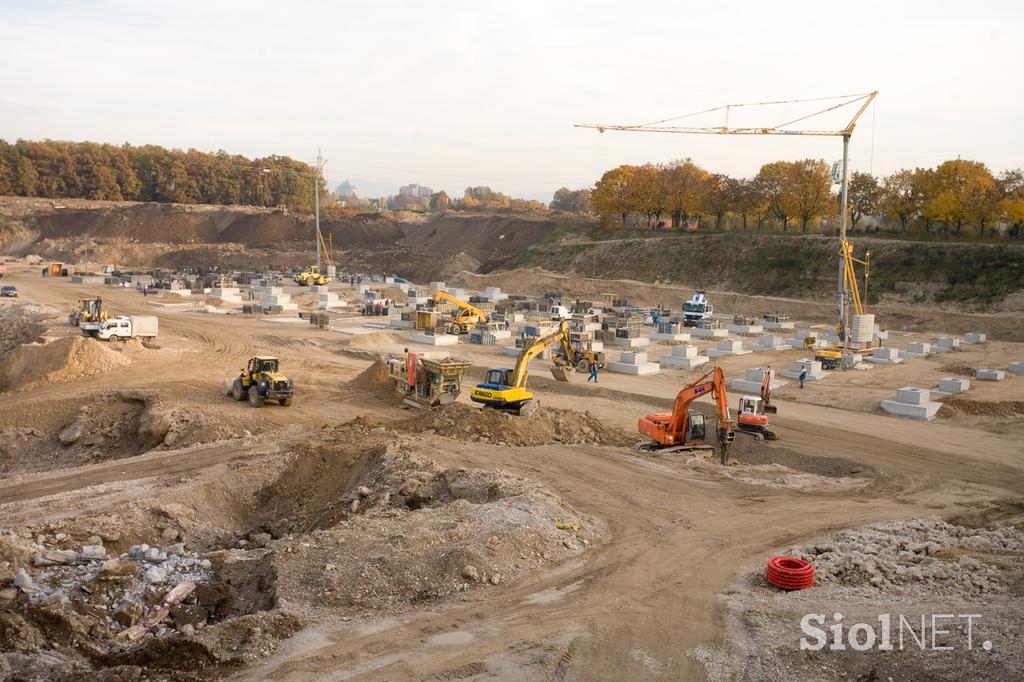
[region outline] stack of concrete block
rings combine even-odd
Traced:
[[[987,342],[987,334],[980,332],[969,332],[964,336],[963,343],[971,345],[981,344]]]
[[[938,339],[932,348],[932,352],[937,353],[941,353],[959,350],[961,341],[962,340],[958,337],[943,336]]]
[[[670,354],[662,355],[659,360],[660,366],[664,369],[676,368],[679,369],[692,369],[708,362],[709,358],[704,355],[700,355],[697,347],[690,345],[679,345],[673,347]]]
[[[676,321],[659,321],[657,331],[650,334],[649,338],[653,340],[660,341],[664,340],[671,341],[688,341],[690,338],[690,334],[684,330],[686,329],[681,323]]]
[[[705,323],[705,326],[699,326],[692,329],[692,335],[696,337],[709,338],[724,338],[728,336],[728,331],[725,326],[718,322]]]
[[[508,295],[503,293],[499,287],[486,287],[483,292],[482,297],[484,299],[491,302],[495,302],[507,299]]]
[[[265,311],[275,313],[298,310],[298,305],[291,301],[290,294],[284,293],[282,287],[260,287],[253,289]]]
[[[225,302],[232,303],[242,303],[242,299],[240,289],[236,286],[218,286],[210,289],[210,296],[213,297],[219,298]]]
[[[412,335],[412,342],[420,344],[437,346],[448,345],[457,345],[459,342],[459,337],[455,335],[443,334],[429,334],[421,332],[417,332]]]
[[[914,419],[929,420],[933,419],[942,405],[938,402],[931,401],[931,393],[929,389],[909,387],[897,388],[896,400],[883,400],[880,404],[883,410],[890,414],[909,417]]]
[[[730,356],[750,354],[752,351],[744,349],[742,341],[728,338],[718,342],[715,348],[711,348],[707,352],[708,357]]]
[[[779,336],[768,334],[759,335],[758,342],[751,349],[755,351],[766,351],[783,350],[789,347],[784,340]]]
[[[733,379],[729,386],[730,390],[736,391],[747,394],[759,395],[766,374],[770,373],[771,377],[770,384],[772,391],[788,384],[788,382],[776,378],[776,373],[773,369],[761,367],[755,367],[753,368],[748,368],[743,379]]]
[[[822,366],[821,362],[811,359],[802,359],[794,362],[791,370],[783,370],[779,373],[787,378],[799,379],[800,374],[806,371],[805,380],[813,381],[822,379],[827,375]]]
[[[1011,373],[1019,375],[1024,375],[1024,362],[1018,361],[1016,362],[1011,362],[1008,369]]]
[[[611,362],[607,363],[608,370],[612,372],[619,373],[637,375],[645,375],[656,374],[660,372],[660,368],[659,364],[648,361],[646,351],[622,351],[617,362]]]
[[[904,361],[898,349],[889,347],[875,348],[872,354],[865,358],[866,361],[876,364],[898,364]]]
[[[953,378],[941,378],[937,388],[934,392],[938,395],[945,396],[963,392],[969,389],[970,383],[969,379]]]
[[[993,369],[977,369],[975,376],[976,380],[991,381],[1002,381],[1005,377],[1005,373],[1003,370]]]
[[[903,354],[905,358],[920,358],[925,357],[931,353],[931,344],[926,342],[908,342],[905,350]]]
[[[764,327],[760,324],[742,324],[732,323],[727,326],[727,330],[735,334],[752,336],[760,334],[764,331]]]

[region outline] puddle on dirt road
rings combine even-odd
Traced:
[[[473,633],[465,631],[450,631],[452,632],[443,633],[431,636],[427,640],[427,644],[432,645],[457,645],[469,643],[474,640],[476,636]]]
[[[547,604],[558,600],[565,596],[574,592],[579,588],[580,582],[575,582],[563,588],[553,588],[534,593],[528,596],[524,601],[530,604]]]

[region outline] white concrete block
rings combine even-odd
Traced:
[[[411,328],[415,328],[415,323],[413,320],[391,319],[389,322],[389,327],[394,328],[402,329]]]
[[[977,380],[992,381],[1002,381],[1005,377],[1005,373],[1003,370],[991,369],[977,369],[975,377]]]
[[[693,357],[679,357],[671,354],[661,355],[659,362],[660,366],[664,369],[692,369],[709,362],[709,357],[702,355],[697,355]]]
[[[1016,362],[1011,362],[1008,369],[1011,373],[1020,375],[1024,375],[1024,362],[1018,361]]]
[[[931,344],[926,342],[908,342],[903,355],[908,358],[919,358],[927,356],[931,353]]]
[[[421,344],[437,346],[446,345],[457,345],[459,342],[459,337],[455,335],[444,334],[436,335],[431,335],[423,333],[414,333],[412,336],[412,342]]]
[[[691,332],[694,337],[709,338],[724,338],[728,336],[728,330],[724,328],[720,329],[691,328]]]
[[[645,351],[627,352],[620,352],[619,358],[619,362],[630,364],[640,364],[648,361],[647,354]]]
[[[821,362],[811,359],[802,359],[794,362],[792,370],[783,370],[779,372],[781,375],[789,378],[798,379],[801,373],[806,370],[807,374],[805,380],[815,381],[823,378],[828,375],[823,369]]]
[[[958,337],[952,336],[943,336],[938,339],[933,350],[944,349],[954,350],[959,348],[962,340]]]
[[[668,333],[652,332],[648,338],[655,341],[688,341],[691,337],[689,333]]]
[[[429,288],[436,291],[445,290],[446,288],[446,283],[443,281],[433,281],[429,283]]]
[[[767,334],[759,336],[757,343],[751,347],[753,351],[763,351],[782,350],[788,348],[786,342],[780,337],[774,335]]]
[[[896,400],[903,403],[918,405],[923,405],[930,402],[930,390],[921,388],[909,387],[902,387],[897,390]]]
[[[970,332],[964,335],[963,343],[972,345],[986,343],[987,341],[987,334],[980,332]]]
[[[730,385],[730,389],[736,391],[748,394],[758,394],[760,393],[765,374],[771,371],[772,378],[770,384],[772,391],[788,384],[789,382],[780,380],[776,378],[775,370],[762,367],[755,367],[753,368],[747,368],[744,379],[733,379]]]
[[[785,322],[781,322],[763,321],[761,324],[765,330],[792,330],[796,327],[794,321]]]
[[[681,358],[696,358],[699,354],[699,350],[696,346],[690,345],[680,345],[672,347],[671,356]]]
[[[648,375],[660,373],[660,368],[659,364],[646,361],[638,364],[622,362],[611,362],[607,363],[607,370],[613,372],[634,375]]]
[[[970,381],[967,379],[955,378],[943,378],[939,380],[938,388],[938,392],[946,394],[954,394],[963,392],[969,389],[970,385]]]
[[[741,335],[756,335],[760,334],[764,331],[764,327],[758,324],[752,325],[745,325],[729,324],[726,329],[733,333]]]
[[[933,420],[942,404],[938,402],[928,402],[923,405],[918,405],[910,404],[894,400],[883,400],[880,404],[883,410],[890,414],[909,417],[914,419],[923,420]]]
[[[904,361],[900,354],[900,350],[889,347],[874,348],[873,354],[864,358],[867,362],[878,364],[898,364]]]
[[[611,343],[612,345],[620,347],[642,347],[650,344],[650,339],[646,337],[627,338],[615,337]]]

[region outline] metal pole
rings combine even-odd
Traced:
[[[313,179],[314,183],[315,211],[315,222],[316,232],[315,236],[317,255],[317,264],[318,272],[321,272],[321,245],[320,241],[321,237],[319,203],[319,185],[321,162],[320,150],[318,150],[317,164],[316,173]]]
[[[842,345],[843,357],[841,362],[844,366],[846,362],[846,350],[849,333],[846,318],[847,299],[844,281],[844,260],[839,257],[838,268],[837,291],[837,321],[843,334]],[[846,239],[848,184],[848,149],[850,136],[848,133],[843,135],[843,152],[841,186],[840,227],[840,244],[844,243]]]

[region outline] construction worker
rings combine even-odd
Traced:
[[[587,381],[589,382],[592,380],[596,385],[598,382],[598,364],[595,362],[591,364],[591,369],[590,374]]]
[[[799,376],[800,389],[804,389],[804,384],[807,377],[807,372],[806,368],[803,368]]]

